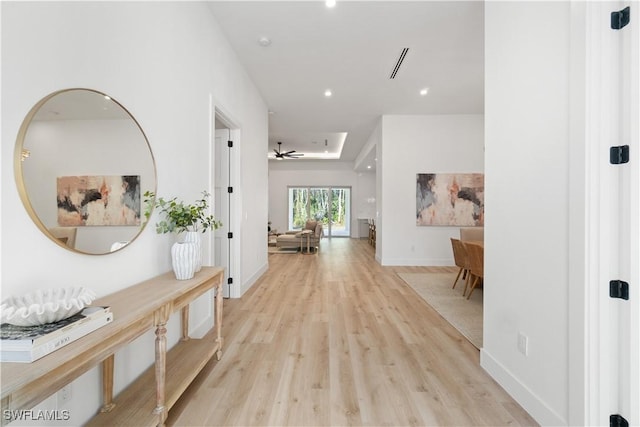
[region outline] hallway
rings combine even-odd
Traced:
[[[456,425],[536,425],[535,421],[480,368],[478,351],[397,276],[396,272],[453,271],[447,267],[381,267],[374,259],[373,248],[363,239],[322,239],[319,255],[269,254],[269,271],[242,298],[225,300],[223,331],[225,339],[222,361],[210,363],[169,413],[168,426],[327,426],[350,425],[361,426]]]

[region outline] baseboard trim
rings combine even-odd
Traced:
[[[237,297],[240,297],[253,286],[262,275],[266,273],[269,267],[268,262],[267,262],[260,267],[248,280],[243,283],[241,289],[241,294]]]
[[[517,402],[542,426],[566,426],[568,421],[558,414],[544,402],[524,384],[523,384],[507,369],[483,348],[480,353],[480,365],[499,385],[503,387],[512,398]]]
[[[189,332],[189,337],[196,339],[200,339],[204,337],[210,330],[214,326],[215,320],[211,314],[211,313],[199,323],[199,325]]]

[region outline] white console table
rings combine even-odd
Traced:
[[[0,363],[0,370],[2,377],[2,410],[18,410],[31,408],[98,364],[102,364],[103,408],[88,424],[109,426],[126,425],[147,426],[164,425],[169,410],[188,386],[214,354],[220,359],[223,343],[222,333],[223,281],[224,269],[216,267],[204,267],[192,279],[177,281],[172,271],[96,300],[93,305],[110,306],[114,316],[113,322],[62,348],[32,363]],[[114,353],[151,329],[155,329],[155,363],[114,399],[113,390]],[[215,300],[215,326],[201,339],[191,339],[188,334],[189,303],[213,288],[217,289]],[[182,340],[167,352],[166,333],[166,324],[171,314],[181,309]],[[2,426],[9,422],[2,417]]]

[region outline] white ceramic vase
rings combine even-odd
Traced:
[[[195,231],[189,231],[184,233],[183,243],[184,242],[194,243],[196,245],[195,260],[195,272],[201,271],[202,263],[201,238],[200,233]]]
[[[195,243],[187,242],[176,242],[171,246],[172,264],[176,279],[181,280],[186,280],[191,278],[194,276],[196,263],[196,252],[197,248]]]

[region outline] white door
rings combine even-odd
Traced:
[[[614,184],[619,190],[618,216],[620,225],[618,231],[618,277],[611,277],[629,283],[629,300],[617,300],[618,310],[619,394],[619,413],[628,421],[629,425],[640,425],[640,295],[638,291],[640,283],[640,200],[640,154],[640,71],[640,4],[634,1],[629,10],[631,15],[629,24],[619,30],[614,31],[615,42],[618,48],[618,68],[619,82],[617,86],[619,97],[618,117],[614,124],[619,130],[616,141],[612,141],[612,146],[629,145],[630,158],[628,163],[612,166],[615,170]],[[622,10],[629,6],[630,2],[617,2],[614,11]]]
[[[630,94],[629,107],[630,136],[629,140],[632,152],[630,163],[629,179],[630,210],[629,234],[631,238],[628,258],[630,265],[630,283],[634,290],[634,294],[630,301],[628,330],[630,346],[629,374],[622,387],[628,387],[630,399],[630,416],[628,420],[631,425],[640,425],[640,291],[640,228],[640,4],[634,1],[631,19],[634,24],[630,29],[628,39],[629,44],[630,64],[628,68],[628,89]]]
[[[602,271],[598,285],[600,290],[600,329],[592,331],[595,340],[599,339],[599,357],[595,360],[599,367],[599,402],[591,402],[593,406],[598,405],[597,416],[590,417],[590,423],[607,424],[610,415],[621,415],[631,425],[640,425],[640,295],[638,291],[640,282],[640,207],[640,180],[638,171],[640,164],[639,96],[640,82],[639,54],[640,48],[639,14],[637,5],[632,5],[630,24],[620,29],[611,29],[610,24],[611,12],[623,10],[629,4],[622,2],[604,2],[590,5],[597,19],[592,45],[601,50],[592,53],[594,60],[592,73],[597,76],[595,82],[601,85],[594,91],[599,95],[587,108],[599,111],[599,151],[592,153],[601,177],[600,198],[600,264]],[[608,156],[610,147],[630,146],[630,162],[613,165]],[[608,286],[610,281],[623,281],[629,284],[629,299],[610,297]]]
[[[230,201],[231,193],[227,192],[230,186],[230,149],[227,144],[230,139],[230,133],[229,129],[215,129],[214,152],[214,215],[216,219],[222,222],[222,226],[214,232],[214,264],[225,268],[225,272],[224,276],[226,281],[232,277],[231,249],[229,235],[231,231],[230,214]],[[230,285],[224,286],[224,297],[229,297],[230,293]]]

